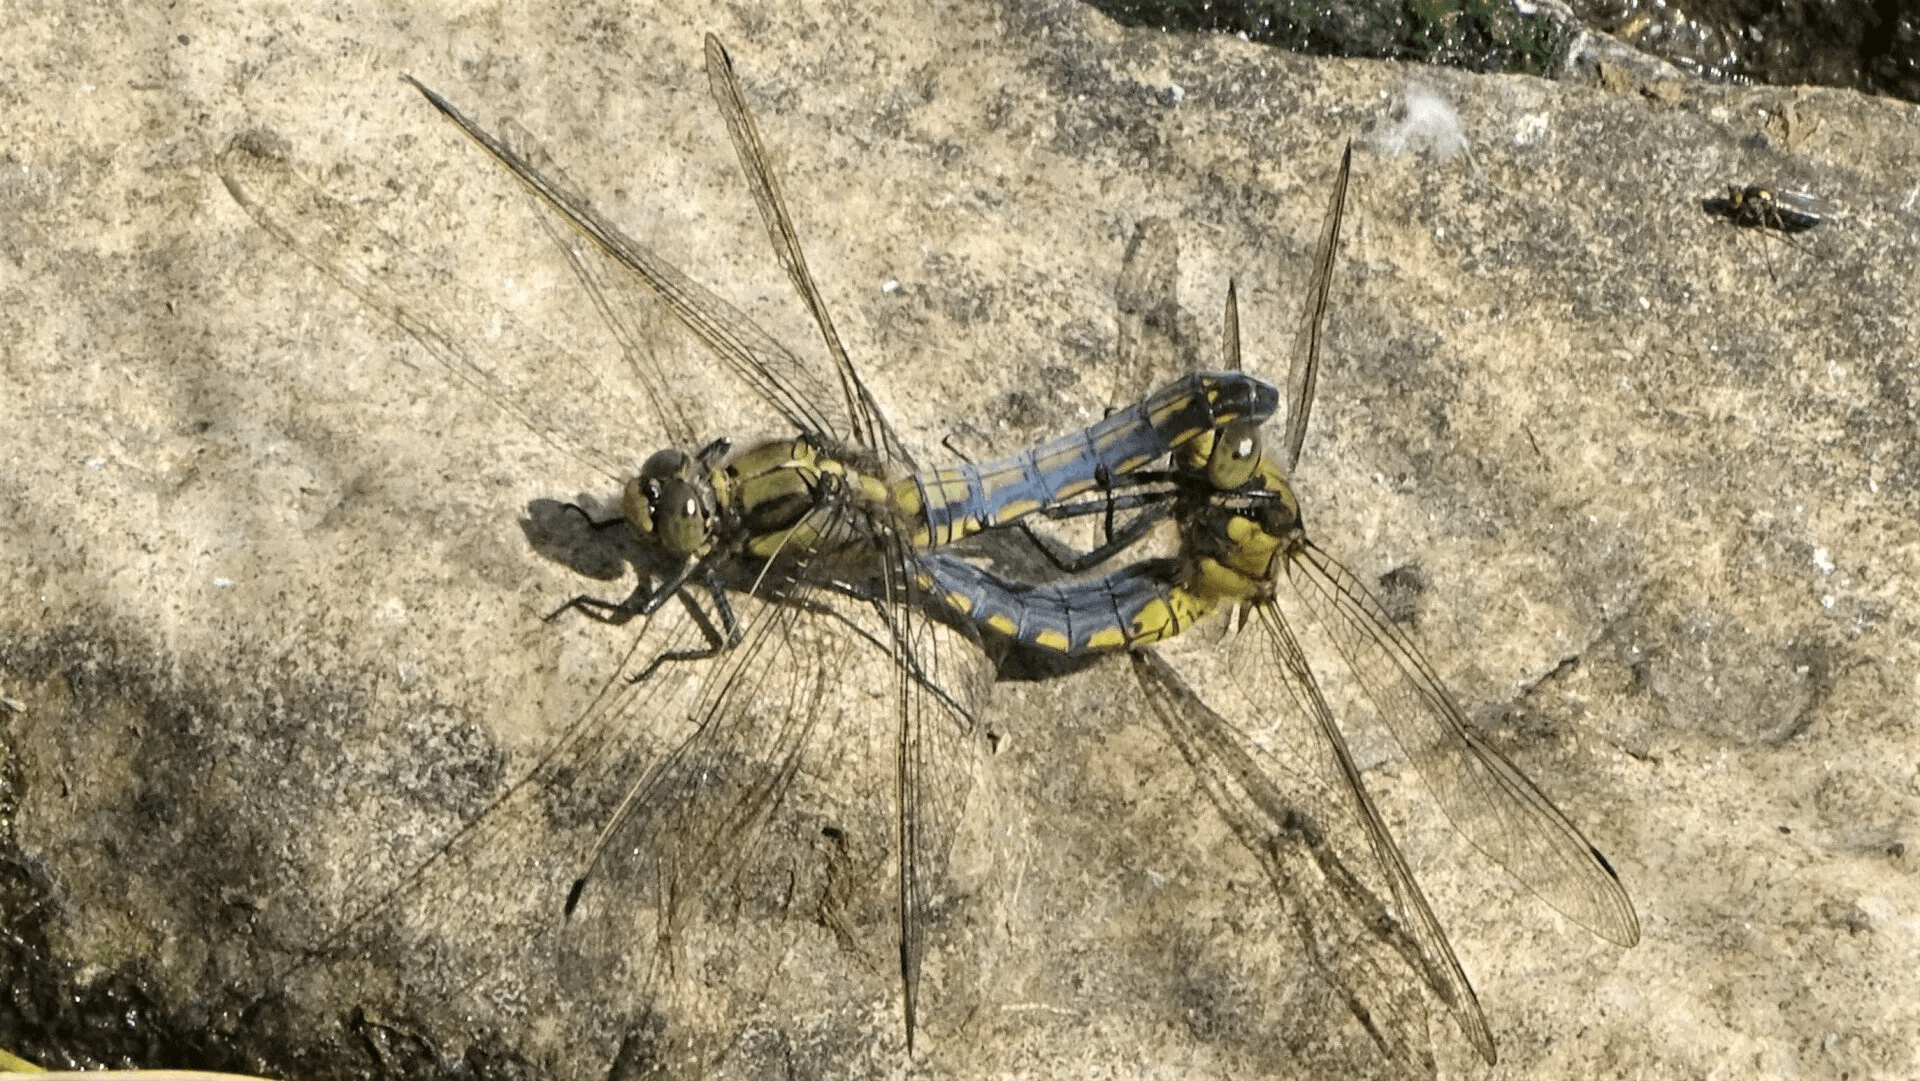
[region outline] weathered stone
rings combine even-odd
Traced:
[[[969,4],[923,13],[603,6],[451,17],[436,9],[53,8],[13,16],[7,153],[0,175],[0,344],[11,395],[0,443],[5,551],[0,656],[7,1041],[47,1062],[197,1063],[321,1077],[388,1071],[596,1077],[645,1060],[648,1025],[599,987],[558,985],[538,942],[502,941],[497,962],[447,949],[433,964],[486,975],[485,995],[422,1000],[423,955],[400,950],[288,967],[528,769],[622,662],[624,632],[541,616],[582,588],[616,591],[536,552],[521,521],[535,501],[615,494],[609,479],[454,378],[415,340],[260,230],[223,190],[217,157],[243,135],[560,345],[604,362],[606,343],[516,188],[396,76],[408,70],[485,122],[516,116],[605,212],[800,350],[818,341],[770,254],[706,87],[700,32],[727,40],[841,333],[884,406],[924,460],[1036,444],[1150,389],[1115,364],[1114,278],[1141,219],[1175,220],[1194,340],[1212,342],[1222,289],[1237,280],[1249,365],[1278,379],[1341,143],[1360,142],[1319,396],[1298,483],[1312,534],[1370,583],[1384,576],[1465,708],[1610,857],[1639,907],[1645,938],[1624,952],[1559,919],[1453,836],[1380,736],[1353,736],[1516,1076],[1907,1076],[1915,1070],[1916,653],[1913,575],[1920,533],[1914,107],[1841,92],[1697,86],[1665,96],[1280,54],[1235,41],[1128,32],[1066,3]],[[1054,681],[1000,685],[986,714],[1002,750],[985,761],[928,974],[914,1070],[937,1076],[1363,1076],[1396,1070],[1301,953],[1270,881],[1217,815],[1119,661]],[[886,908],[769,928],[791,951],[777,990],[746,1025],[732,1068],[826,1076],[895,1075],[908,1067]],[[536,423],[630,468],[662,442],[637,387],[587,384],[556,356],[497,357]],[[495,854],[526,876],[473,883],[469,905],[418,916],[430,929],[557,916],[572,851]],[[1792,242],[1707,215],[1701,202],[1750,181],[1811,189],[1836,213]],[[1458,107],[1472,161],[1374,151],[1413,84]],[[685,390],[699,436],[781,434],[776,417],[719,374]],[[885,898],[885,831],[851,830],[834,845],[779,827],[796,866],[866,868],[867,897]],[[1437,1001],[1431,1052],[1448,1075],[1484,1072]],[[714,367],[675,325],[648,329],[665,363]],[[1809,136],[1785,154],[1763,134],[1786,111]],[[1171,651],[1198,666],[1212,639]]]

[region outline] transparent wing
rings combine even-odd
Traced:
[[[1116,382],[1121,398],[1130,398],[1158,384],[1169,374],[1192,369],[1184,350],[1177,293],[1179,240],[1175,225],[1165,219],[1152,217],[1140,220],[1129,243],[1115,288],[1119,336]]]
[[[1223,314],[1222,346],[1221,353],[1223,370],[1238,371],[1242,369],[1242,357],[1236,285],[1230,279]]]
[[[1287,575],[1299,597],[1325,630],[1450,820],[1472,843],[1558,911],[1607,940],[1629,947],[1638,941],[1640,927],[1630,901],[1604,857],[1522,773],[1469,729],[1458,707],[1413,642],[1346,568],[1309,543],[1288,564]]]
[[[874,601],[887,591],[818,565],[838,561],[831,554],[809,558],[800,582],[837,581],[851,588],[806,587],[769,599],[681,722],[688,734],[628,791],[596,849],[598,862],[573,918],[582,928],[581,963],[598,980],[617,981],[632,947],[650,942],[666,1000],[697,1032],[704,1022],[724,1034],[748,1004],[739,989],[771,984],[782,958],[761,947],[758,976],[739,945],[739,916],[755,916],[755,928],[793,918],[817,936],[820,924],[852,938],[856,927],[869,929],[857,954],[873,956],[872,928],[894,925],[911,1042],[921,968],[952,842],[972,789],[977,759],[973,710],[990,679],[985,656],[959,631],[898,605]],[[820,847],[824,837],[869,853],[865,866],[878,869],[891,849],[896,880],[888,890],[879,875],[833,880],[833,861],[796,862],[791,853]],[[609,708],[637,722],[658,714],[645,683],[634,685]],[[734,974],[723,989],[709,988],[698,975],[711,969],[716,950]]]
[[[891,655],[896,776],[897,902],[907,1041],[911,1050],[916,1028],[919,982],[933,903],[944,881],[948,854],[972,786],[971,701],[984,687],[988,671],[985,658],[974,645],[928,614],[913,592],[913,553],[902,523],[882,523],[866,532],[873,544],[860,555],[878,568],[877,597]],[[708,33],[704,44],[711,92],[722,113],[776,255],[819,327],[834,368],[850,438],[893,476],[913,471],[914,464],[846,353],[811,274],[785,202],[727,53],[717,37]]]
[[[670,446],[689,448],[699,446],[699,432],[689,420],[667,372],[663,368],[651,343],[655,336],[641,331],[656,327],[659,302],[648,303],[636,290],[616,287],[620,267],[574,230],[563,229],[555,214],[541,211],[541,200],[530,191],[528,199],[536,208],[535,217],[556,247],[564,253],[606,328],[618,343],[632,382],[640,387],[653,414],[662,420]],[[561,192],[572,192],[568,178],[534,138],[518,123],[509,119],[502,122],[502,140]],[[585,200],[570,194],[573,205],[585,205]]]
[[[1410,978],[1406,954],[1419,948],[1381,917],[1389,910],[1346,865],[1325,836],[1328,828],[1340,824],[1321,795],[1296,782],[1241,731],[1201,700],[1160,653],[1141,651],[1131,655],[1134,670],[1151,707],[1243,844],[1258,858],[1274,887],[1273,900],[1299,935],[1302,950],[1364,1028],[1393,1061],[1429,1078],[1437,1072],[1427,1033],[1427,1012],[1416,975]]]
[[[1284,463],[1289,475],[1295,469],[1303,446],[1313,399],[1316,393],[1320,346],[1324,332],[1324,320],[1352,160],[1352,147],[1350,142],[1344,152],[1334,188],[1324,220],[1315,256],[1315,268],[1306,289],[1300,327],[1290,355],[1287,391],[1288,416]]]
[[[820,770],[805,768],[811,748],[830,747],[842,758],[877,733],[886,734],[892,787],[901,973],[906,986],[909,1038],[932,905],[972,782],[970,682],[985,673],[985,657],[944,624],[922,617],[904,591],[910,554],[895,523],[867,521],[851,530],[860,540],[830,558],[800,554],[767,579],[727,583],[742,593],[739,645],[718,658],[676,661],[633,690],[612,694],[577,722],[553,757],[469,835],[458,840],[431,871],[435,881],[465,880],[526,822],[552,816],[561,789],[605,824],[581,881],[572,965],[610,986],[655,986],[658,973],[685,974],[699,967],[674,960],[727,907],[715,898],[739,894],[761,860],[792,846],[759,844],[777,809],[818,780]],[[819,322],[834,360],[842,410],[829,409],[830,386],[736,311],[614,228],[571,191],[529,135],[513,129],[511,143],[489,135],[423,86],[428,99],[508,168],[588,243],[562,243],[585,287],[672,428],[685,428],[639,351],[624,291],[609,287],[622,270],[638,277],[796,427],[840,438],[849,432],[881,463],[905,460],[828,322],[723,51],[710,41],[710,75],[777,252]],[[859,693],[844,652],[863,642],[890,661],[889,695]],[[658,655],[694,651],[690,632],[656,633],[657,617],[639,637]],[[659,729],[686,728],[680,740],[651,744],[618,733]],[[636,968],[631,946],[651,942],[652,961]],[[872,838],[876,831],[864,824],[835,834]],[[691,596],[677,600],[693,616],[699,616]],[[674,704],[666,714],[656,711],[661,696]],[[670,978],[668,988],[700,985]],[[572,778],[598,778],[581,789]],[[463,925],[439,928],[457,937]]]
[[[434,91],[409,76],[409,81],[442,113],[525,184],[548,207],[667,303],[677,316],[738,376],[779,412],[795,430],[846,439],[851,432],[827,409],[837,395],[812,369],[755,324],[747,316],[625,234],[557,180],[538,170],[513,148],[473,122]]]
[[[823,554],[800,562],[783,584],[738,582],[729,595],[743,632],[735,648],[714,653],[721,629],[688,590],[640,624],[621,670],[531,772],[395,884],[390,869],[370,867],[346,893],[360,902],[342,929],[315,952],[331,964],[355,955],[383,958],[376,970],[424,1001],[500,1000],[558,1018],[618,1016],[629,1031],[651,1033],[646,1055],[675,1076],[703,1076],[767,1007],[864,1012],[871,997],[906,981],[909,1012],[916,1006],[920,959],[941,926],[934,905],[979,764],[973,711],[991,679],[985,656],[962,631],[876,602],[872,576],[841,575]],[[916,657],[921,666],[899,680],[898,654]],[[828,1007],[820,1003],[821,986],[840,988]]]
[[[1329,702],[1325,699],[1305,652],[1282,610],[1269,599],[1250,604],[1246,624],[1228,637],[1222,682],[1237,692],[1232,698],[1245,706],[1243,726],[1267,756],[1262,760],[1276,772],[1302,780],[1308,786],[1299,794],[1340,858],[1348,868],[1370,868],[1386,886],[1408,948],[1403,951],[1424,982],[1451,1011],[1469,1041],[1488,1063],[1496,1061],[1494,1044],[1484,1016],[1449,941],[1367,791]]]
[[[309,952],[313,959],[333,964],[358,956],[374,961],[365,979],[393,981],[400,1002],[490,1002],[553,1017],[586,1017],[582,1002],[619,1008],[651,1008],[655,985],[647,965],[654,936],[627,942],[607,964],[626,978],[589,985],[576,983],[563,962],[575,956],[563,912],[580,861],[637,778],[687,740],[704,688],[726,673],[723,657],[666,666],[646,685],[647,711],[636,716],[638,697],[624,670],[609,675],[595,700],[531,769],[477,814],[423,851],[393,854],[406,870],[397,874],[385,859],[355,861],[343,894],[349,901],[337,928]],[[701,651],[716,642],[719,632],[705,611],[684,594],[643,622],[628,654],[629,663],[642,666],[655,655]],[[755,690],[775,704],[807,693],[791,676]],[[369,985],[368,1001],[380,1001]]]
[[[751,190],[768,229],[774,252],[812,315],[821,332],[833,364],[846,410],[846,426],[830,430],[879,454],[885,460],[903,462],[911,470],[911,461],[844,350],[816,283],[812,279],[776,177],[773,173],[728,55],[718,38],[709,32],[704,41],[711,92],[724,117]]]
[[[597,448],[616,445],[651,427],[633,417],[609,416],[609,405],[621,396],[607,393],[599,371],[487,301],[457,286],[445,272],[422,260],[395,238],[297,175],[262,137],[236,139],[218,160],[222,179],[233,198],[258,225],[410,334],[453,380],[470,388],[552,448],[619,482],[631,466]],[[556,361],[568,365],[570,378],[556,380],[545,374]],[[573,392],[557,398],[563,387]]]
[[[895,751],[898,769],[900,880],[898,889],[902,975],[906,996],[907,1042],[911,1050],[916,1029],[921,971],[941,898],[955,895],[946,882],[949,859],[972,793],[981,752],[976,706],[985,701],[995,673],[971,626],[949,620],[896,580],[891,595],[908,601],[896,608],[900,638],[897,655],[910,658],[910,669],[895,665],[894,691],[899,722]],[[907,556],[905,540],[896,538],[897,556]]]

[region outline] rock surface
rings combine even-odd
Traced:
[[[43,8],[19,14],[1,79],[13,108],[0,194],[0,346],[7,383],[0,658],[7,1041],[50,1064],[187,1062],[320,1077],[393,1072],[602,1076],[647,1024],[584,987],[513,986],[513,942],[483,996],[407,999],[417,954],[286,966],[339,917],[520,777],[622,662],[622,632],[539,616],[593,583],[528,546],[529,504],[614,492],[584,447],[630,467],[663,441],[635,388],[522,356],[493,357],[522,398],[508,403],[458,381],[415,340],[255,226],[220,183],[219,155],[243,135],[553,342],[604,360],[598,329],[515,188],[395,76],[408,70],[488,122],[514,115],[607,213],[798,348],[816,340],[766,248],[702,74],[701,32],[727,40],[841,332],[881,401],[923,459],[1037,444],[1149,389],[1115,363],[1114,276],[1142,219],[1178,223],[1182,303],[1207,341],[1227,278],[1237,279],[1250,366],[1278,379],[1341,142],[1359,145],[1318,404],[1298,482],[1313,534],[1368,582],[1387,580],[1468,714],[1606,851],[1638,905],[1644,941],[1621,951],[1553,914],[1451,835],[1385,743],[1354,737],[1372,786],[1406,817],[1402,840],[1475,986],[1503,1058],[1487,1070],[1432,1001],[1431,1055],[1443,1075],[1910,1077],[1920,1056],[1920,933],[1911,842],[1920,805],[1915,575],[1920,556],[1918,111],[1845,92],[1668,84],[1599,88],[1278,54],[1236,41],[1131,33],[1066,3],[953,3],[932,14],[575,5],[536,15],[352,7]],[[1402,1073],[1300,957],[1268,878],[1224,828],[1118,660],[1058,680],[998,686],[987,719],[998,735],[954,867],[959,895],[929,963],[919,1047],[907,1058],[885,917],[805,934],[730,1065],[811,1076],[1364,1076]],[[1832,204],[1831,220],[1791,241],[1709,216],[1701,202],[1749,181],[1808,188]],[[1396,106],[1417,85],[1456,106],[1472,158],[1384,153]],[[699,434],[782,434],[736,387],[686,387]],[[568,853],[527,853],[526,880],[476,883],[473,898],[547,904]],[[682,331],[650,328],[665,361],[708,364]]]

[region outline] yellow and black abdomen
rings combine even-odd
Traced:
[[[1190,572],[1184,560],[1151,558],[1099,578],[1036,586],[1016,584],[956,557],[935,552],[921,555],[922,588],[984,632],[1044,651],[1070,657],[1121,650],[1173,637],[1214,610],[1218,602],[1185,587]]]

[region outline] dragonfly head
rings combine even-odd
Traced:
[[[680,451],[669,448],[655,453],[644,463],[638,475],[628,480],[623,495],[623,511],[628,521],[641,533],[655,538],[670,556],[682,559],[691,558],[705,550],[712,533],[712,512],[695,478],[693,458]]]

